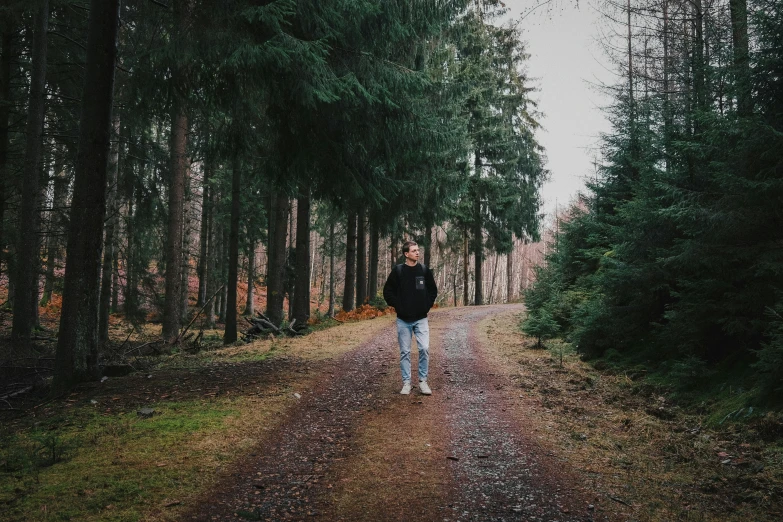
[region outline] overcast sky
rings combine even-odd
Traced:
[[[600,133],[608,129],[608,123],[599,107],[607,105],[607,99],[589,85],[599,82],[612,83],[612,75],[602,62],[607,62],[597,43],[599,15],[588,1],[582,0],[577,7],[577,0],[557,0],[528,13],[543,0],[504,0],[510,11],[507,17],[517,20],[527,13],[521,22],[522,36],[530,56],[528,74],[539,91],[533,94],[543,115],[540,120],[544,129],[538,135],[538,140],[546,149],[547,167],[551,172],[551,179],[543,188],[544,212],[553,213],[556,204],[560,207],[567,205],[578,192],[584,189],[584,177],[594,175],[593,163]]]

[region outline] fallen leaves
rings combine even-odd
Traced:
[[[349,321],[356,321],[372,319],[386,315],[389,315],[395,313],[394,308],[388,307],[382,310],[368,304],[365,304],[349,312],[341,311],[335,315],[335,319],[342,322]]]

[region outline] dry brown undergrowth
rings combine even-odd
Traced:
[[[695,520],[712,521],[781,520],[781,500],[775,493],[781,486],[780,462],[764,461],[763,447],[757,442],[742,442],[742,435],[702,430],[700,419],[694,415],[687,415],[658,396],[631,395],[631,381],[624,375],[608,375],[597,371],[574,356],[567,357],[563,369],[548,351],[533,349],[533,342],[519,334],[520,313],[509,313],[481,321],[479,333],[498,368],[518,385],[519,402],[530,422],[530,428],[543,446],[547,447],[583,477],[583,482],[599,495],[615,502],[619,512],[643,521]]]

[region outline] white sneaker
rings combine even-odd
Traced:
[[[421,394],[426,395],[430,395],[433,393],[432,392],[426,381],[420,381],[419,383],[419,387]]]
[[[409,381],[405,381],[402,389],[399,394],[408,395],[409,395],[411,391],[411,384]]]

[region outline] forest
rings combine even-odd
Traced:
[[[369,304],[385,306],[378,293],[406,238],[418,241],[439,278],[440,304],[463,305],[514,300],[533,275],[524,250],[539,237],[540,188],[547,176],[544,153],[534,137],[539,122],[525,70],[526,55],[517,25],[497,22],[505,7],[498,1],[420,0],[415,1],[189,0],[38,0],[6,2],[2,8],[2,63],[0,67],[0,295],[4,325],[0,356],[6,376],[17,376],[16,368],[36,368],[58,394],[99,376],[120,345],[133,346],[133,329],[158,328],[158,351],[170,353],[196,334],[219,327],[224,345],[247,340],[245,314],[263,331],[301,333],[313,322]]]
[[[563,172],[548,171],[545,115],[523,17],[534,11],[583,8],[573,0],[530,2],[522,19],[511,20],[511,1],[479,0],[7,0],[0,7],[0,516],[10,521],[340,520],[565,521],[780,521],[783,513],[783,11],[780,0],[598,0],[600,63],[615,72],[616,82],[597,85],[610,121],[582,193],[547,217],[544,190]],[[381,291],[407,240],[417,241],[438,285],[438,299],[407,348]],[[412,383],[397,366],[407,359],[419,374]]]
[[[603,2],[603,9],[608,21],[604,44],[619,73],[610,109],[612,129],[602,140],[601,157],[587,194],[559,217],[546,261],[537,269],[536,282],[524,295],[530,314],[522,328],[540,340],[563,336],[582,357],[622,367],[684,392],[698,391],[698,402],[719,400],[733,405],[728,412],[746,416],[755,404],[779,405],[783,383],[783,217],[780,204],[783,199],[783,16],[780,2],[763,0]]]

